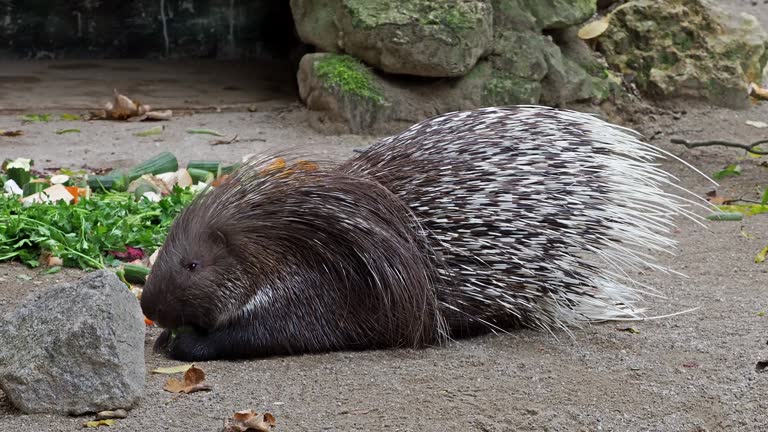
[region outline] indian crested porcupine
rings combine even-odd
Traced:
[[[146,316],[165,329],[155,346],[173,358],[192,361],[356,349],[427,346],[452,338],[524,326],[556,331],[584,321],[642,316],[634,306],[645,287],[633,280],[630,272],[645,268],[667,270],[653,263],[653,254],[670,250],[675,242],[667,236],[677,215],[693,216],[687,199],[664,190],[679,188],[672,177],[652,163],[663,152],[639,140],[632,132],[587,114],[536,106],[516,106],[449,113],[422,122],[373,145],[368,151],[336,166],[314,170],[264,170],[266,159],[251,159],[224,184],[200,194],[174,221],[142,294],[141,305]]]

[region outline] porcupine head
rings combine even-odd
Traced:
[[[265,170],[266,159],[251,160],[222,185],[202,192],[175,220],[153,266],[140,302],[145,315],[165,329],[154,346],[174,359],[193,361],[217,358],[241,358],[347,349],[401,346],[417,346],[432,342],[442,329],[433,287],[433,275],[419,228],[404,205],[381,185],[329,169],[306,171]]]

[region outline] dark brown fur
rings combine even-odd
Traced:
[[[420,346],[437,341],[443,332],[433,285],[435,265],[429,261],[430,252],[418,225],[406,206],[379,184],[330,171],[258,174],[265,161],[256,161],[238,172],[228,183],[199,197],[175,220],[142,294],[141,304],[145,315],[167,329],[156,345],[176,359],[198,360],[396,346]],[[242,308],[258,294],[264,299],[247,311]]]

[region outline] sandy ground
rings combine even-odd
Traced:
[[[667,298],[648,300],[650,314],[662,315],[700,306],[698,311],[665,319],[631,323],[605,323],[576,330],[573,338],[528,331],[475,338],[425,350],[394,350],[298,356],[249,361],[201,363],[214,390],[177,397],[162,390],[165,376],[147,375],[146,394],[139,406],[110,429],[132,431],[213,431],[235,410],[271,411],[278,420],[278,430],[509,431],[513,430],[716,431],[756,431],[768,429],[768,374],[755,372],[755,362],[768,359],[768,295],[768,263],[754,264],[754,257],[768,242],[768,216],[762,215],[735,222],[704,222],[704,226],[682,219],[672,236],[680,242],[676,256],[659,256],[659,262],[686,274],[688,278],[659,274],[636,275],[639,280],[656,286]],[[356,136],[321,136],[306,126],[305,114],[284,86],[275,94],[275,86],[229,93],[223,87],[243,88],[248,76],[205,81],[170,68],[150,67],[154,80],[167,80],[158,96],[159,105],[182,106],[203,88],[211,93],[210,106],[243,106],[258,103],[257,112],[193,113],[173,118],[161,136],[138,138],[132,134],[155,125],[144,123],[76,123],[82,133],[58,135],[54,131],[74,126],[70,121],[22,125],[16,115],[0,115],[0,129],[24,129],[24,137],[0,139],[0,156],[35,158],[37,167],[120,166],[134,163],[157,151],[172,150],[183,163],[190,159],[238,160],[245,154],[293,148],[320,159],[343,159],[375,138]],[[685,114],[657,114],[634,119],[634,125],[657,144],[709,174],[743,157],[741,151],[716,148],[689,149],[668,142],[673,136],[691,140],[722,139],[745,142],[765,138],[768,132],[745,125],[746,120],[768,121],[767,102],[743,112],[684,104]],[[101,103],[109,95],[111,83],[98,79],[89,85],[88,73],[113,67],[104,63],[95,68],[68,68],[68,77],[81,83],[57,93],[43,92],[31,96],[27,87],[6,86],[0,94],[0,107],[8,112],[76,112]],[[49,276],[16,264],[0,264],[0,314],[9,311],[28,291],[82,276],[76,269]],[[14,409],[0,390],[0,431],[76,431],[88,417],[69,418],[43,415],[23,415]],[[768,186],[766,166],[762,159],[742,159],[743,175],[721,181],[718,194],[755,199],[755,188]],[[664,167],[679,176],[681,184],[700,196],[713,188],[706,180],[676,161],[665,161]],[[0,76],[15,76],[43,76],[38,85],[47,85],[56,79],[48,66],[17,65],[18,70],[4,64]],[[186,134],[187,128],[211,128],[241,139],[239,143],[211,146],[216,137]],[[178,364],[153,354],[150,347],[158,331],[150,328],[147,335],[147,369]],[[731,1],[743,11],[758,12],[767,27],[768,5]],[[133,87],[153,104],[151,89]],[[640,331],[636,334],[621,330],[629,326]],[[34,277],[27,281],[17,278],[23,273]]]

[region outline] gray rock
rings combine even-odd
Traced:
[[[529,11],[525,3],[528,0],[492,0],[492,4],[494,12],[493,22],[494,26],[494,32],[497,33],[507,31],[513,31],[532,30],[537,32],[541,30],[536,23],[536,19]]]
[[[349,133],[365,133],[370,131],[380,119],[388,103],[383,95],[382,81],[364,65],[353,57],[346,55],[323,53],[306,54],[300,62],[297,77],[300,97],[309,109],[323,113],[323,121],[347,125]]]
[[[15,406],[25,413],[38,413],[79,414],[117,408],[131,409],[143,394],[146,374],[144,358],[144,341],[145,327],[139,302],[112,271],[100,270],[89,274],[76,283],[66,283],[35,292],[26,298],[15,311],[3,319],[0,331],[0,387]]]
[[[545,57],[547,61],[548,71],[542,82],[542,87],[541,102],[548,105],[559,105],[570,102],[588,99],[592,94],[592,81],[587,73],[580,65],[573,61],[562,56],[560,49],[556,47],[556,49],[545,52]]]
[[[599,48],[612,68],[634,77],[638,89],[646,95],[662,98],[675,98],[688,97],[707,100],[717,105],[739,108],[749,108],[748,84],[759,79],[767,58],[766,41],[768,37],[755,18],[745,14],[739,16],[727,14],[709,0],[671,0],[664,2],[649,0],[635,0],[614,12],[608,30],[597,39]]]
[[[590,18],[596,11],[596,0],[521,0],[524,9],[534,16],[538,27],[542,29],[557,29],[567,27],[584,22]]]
[[[489,0],[470,0],[459,2],[440,0],[405,2],[398,0],[384,0],[373,2],[366,0],[325,0],[318,2],[306,0],[291,0],[291,6],[298,33],[304,42],[312,44],[327,52],[346,52],[385,72],[428,77],[454,77],[466,74],[491,47],[493,39],[493,8]]]
[[[301,61],[298,76],[300,96],[311,112],[310,123],[315,129],[329,133],[395,133],[423,119],[447,112],[472,109],[483,106],[538,103],[542,87],[538,81],[495,70],[490,61],[482,60],[464,77],[423,82],[404,81],[366,69],[359,62],[357,67],[350,67],[350,57],[326,53],[307,54]],[[328,67],[339,68],[338,77],[348,80],[344,83],[319,71]]]
[[[290,4],[295,27],[299,37],[303,42],[314,46],[325,52],[338,52],[339,29],[336,24],[336,16],[341,4],[341,0],[290,0]]]

